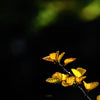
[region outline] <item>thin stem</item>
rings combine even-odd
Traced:
[[[81,86],[78,85],[78,87],[83,93],[85,97],[87,97],[88,100],[92,100],[86,93]]]
[[[83,92],[84,96],[87,96],[86,92],[83,90],[83,88],[78,85],[78,88]]]
[[[77,83],[76,81],[76,86],[82,91],[85,97],[87,97],[88,100],[92,100],[88,95],[83,89],[82,87],[77,84]],[[61,68],[67,73],[71,76],[75,76],[71,73],[67,70],[67,68],[66,70],[62,64],[58,63]]]
[[[58,63],[61,68],[67,73],[71,76],[75,76],[74,75],[65,69],[62,64]]]

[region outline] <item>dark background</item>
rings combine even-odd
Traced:
[[[45,79],[51,76],[55,71],[63,72],[61,68],[60,68],[56,65],[52,63],[48,62],[42,60],[42,57],[47,56],[49,53],[54,52],[58,50],[61,52],[65,51],[66,53],[65,58],[68,57],[74,57],[78,59],[74,62],[68,65],[68,70],[70,70],[70,68],[82,67],[87,69],[87,74],[86,72],[87,77],[86,81],[89,82],[96,81],[100,81],[99,76],[100,75],[99,70],[99,49],[100,51],[99,44],[100,40],[99,39],[99,35],[100,31],[99,26],[100,22],[100,18],[97,18],[91,21],[87,22],[80,20],[73,15],[71,15],[68,13],[64,14],[56,23],[50,25],[43,28],[37,32],[33,31],[30,30],[31,25],[30,24],[32,20],[36,15],[39,10],[37,6],[35,1],[29,0],[30,1],[18,0],[11,1],[13,0],[6,1],[8,0],[3,0],[0,6],[1,6],[1,19],[0,17],[1,24],[0,35],[1,45],[1,72],[0,70],[1,78],[1,86],[0,84],[1,96],[5,99],[14,99],[31,100],[35,98],[42,100],[61,100],[59,99],[66,100],[74,100],[72,99],[81,100],[85,100],[84,96],[79,89],[71,87],[65,88],[59,85],[46,83]],[[99,93],[100,95],[100,87],[98,87],[90,92],[89,95],[95,100],[95,98]]]

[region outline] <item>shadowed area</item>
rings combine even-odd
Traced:
[[[58,50],[61,52],[65,51],[66,53],[64,57],[74,57],[78,59],[74,62],[67,65],[66,68],[70,70],[71,66],[72,68],[81,67],[87,69],[86,77],[87,76],[86,81],[90,82],[95,81],[100,81],[99,76],[100,76],[99,71],[99,45],[100,41],[99,37],[100,29],[99,30],[100,19],[99,4],[100,6],[99,0],[61,0],[34,0],[25,1],[23,0],[4,0],[0,2],[1,10],[1,14],[0,18],[1,24],[0,34],[1,48],[0,56],[1,60],[1,68],[0,72],[1,76],[1,96],[5,99],[20,99],[31,100],[36,97],[42,100],[62,100],[60,99],[67,100],[74,100],[72,99],[81,100],[85,100],[84,96],[78,88],[72,87],[65,88],[59,85],[46,83],[45,79],[49,77],[54,73],[58,71],[63,73],[63,70],[55,64],[41,60],[44,56],[48,56],[48,54],[54,52]],[[99,93],[100,86],[89,93],[90,97],[94,100]]]

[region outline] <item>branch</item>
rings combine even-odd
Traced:
[[[75,76],[73,74],[66,70],[62,64],[58,63],[61,68],[67,73],[71,76]]]
[[[78,85],[77,87],[82,91],[85,97],[87,97],[88,100],[92,100],[86,93],[81,86]]]
[[[88,100],[92,100],[88,95],[83,89],[83,88],[76,83],[76,85],[83,93],[85,97],[87,97]],[[61,68],[68,74],[71,76],[76,76],[74,75],[66,69],[64,67],[62,64],[58,63]]]

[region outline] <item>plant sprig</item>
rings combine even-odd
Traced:
[[[75,85],[73,86],[75,86],[79,88],[87,99],[90,100],[92,100],[87,93],[80,85],[81,84],[83,84],[85,88],[88,92],[96,88],[99,84],[99,82],[93,82],[87,83],[83,80],[87,77],[86,76],[82,76],[86,73],[87,70],[81,67],[75,68],[77,69],[71,68],[71,71],[73,72],[68,71],[65,67],[67,65],[72,62],[76,60],[76,58],[67,58],[65,59],[63,64],[60,63],[63,56],[64,56],[65,52],[63,52],[60,54],[59,55],[59,51],[51,53],[50,52],[49,56],[43,57],[42,59],[47,61],[52,62],[55,64],[57,64],[67,73],[65,74],[58,72],[54,73],[52,76],[52,77],[46,79],[46,82],[51,83],[59,83],[63,86],[66,87]],[[99,98],[96,99],[99,100],[100,100],[100,99],[97,99],[100,98],[100,97],[96,96]]]
[[[92,100],[88,95],[83,89],[82,87],[77,84],[77,81],[75,85],[76,86],[81,90],[85,97],[87,97],[88,100]],[[62,64],[58,63],[61,68],[68,74],[71,76],[74,76],[74,74],[73,74],[66,69],[64,67]]]

